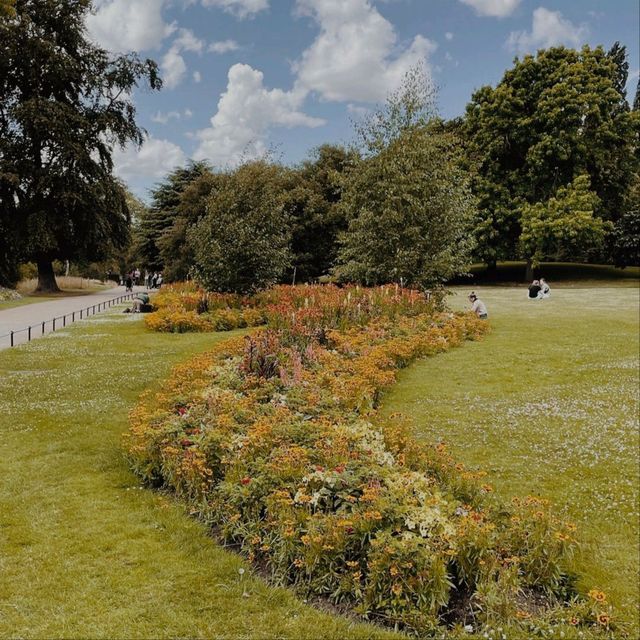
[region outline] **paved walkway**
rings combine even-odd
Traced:
[[[126,294],[124,286],[119,286],[113,288],[86,295],[67,297],[0,310],[0,350],[11,347],[10,331],[14,331],[14,346],[28,341],[28,326],[32,326],[31,335],[32,339],[43,336],[41,323],[45,323],[44,335],[50,333],[53,329],[52,319],[56,318],[56,330],[62,328],[63,324],[62,317],[75,312],[75,321],[79,320],[79,313],[82,309],[83,319],[86,315],[89,307],[89,316],[99,312],[98,306],[106,302],[113,301]],[[134,287],[134,293],[138,291],[146,291],[145,287]],[[68,324],[72,321],[71,317],[67,317],[65,323]],[[100,311],[104,309],[100,306]]]

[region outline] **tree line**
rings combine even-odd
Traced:
[[[114,57],[87,41],[83,26],[89,0],[60,3],[49,0],[17,0],[0,22],[0,283],[14,282],[19,262],[35,261],[43,289],[51,285],[53,260],[119,260],[165,274],[165,281],[195,277],[212,290],[249,291],[280,281],[307,281],[325,278],[374,284],[393,281],[429,288],[465,272],[473,261],[486,263],[491,270],[501,260],[526,259],[529,273],[543,260],[602,261],[622,267],[637,263],[640,238],[640,99],[637,91],[632,107],[627,100],[628,63],[625,46],[572,49],[556,46],[516,60],[497,85],[475,90],[462,117],[446,121],[437,116],[435,92],[420,67],[412,70],[386,103],[355,126],[354,142],[347,146],[323,144],[298,166],[286,166],[267,155],[224,171],[196,161],[175,169],[151,189],[149,206],[136,199],[113,177],[112,146],[144,139],[128,94],[141,82],[154,89],[162,87],[155,63],[132,55]]]

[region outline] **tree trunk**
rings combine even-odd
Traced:
[[[527,282],[531,282],[534,278],[534,270],[531,259],[528,259],[526,263],[526,268],[525,279]]]
[[[51,260],[45,260],[37,260],[38,276],[38,282],[36,290],[38,292],[44,292],[48,293],[55,292],[59,292],[60,290],[57,284]]]

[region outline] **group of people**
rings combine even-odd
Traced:
[[[550,288],[544,278],[540,278],[539,280],[534,280],[529,286],[527,295],[528,299],[542,299],[550,297]]]
[[[551,293],[551,289],[544,278],[534,280],[528,288],[527,295],[529,300],[549,298]],[[481,319],[488,319],[488,313],[487,308],[484,302],[480,300],[473,290],[468,296],[469,301],[471,305],[471,310]]]
[[[142,283],[141,280],[141,274],[140,270],[136,268],[128,273],[121,281],[121,285],[124,285],[127,292],[133,291],[133,287],[142,284],[148,289],[156,289],[161,287],[163,283],[163,277],[161,272],[153,272],[153,273],[146,271]]]

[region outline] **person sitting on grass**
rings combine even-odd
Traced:
[[[144,313],[152,311],[152,307],[150,304],[150,299],[149,295],[145,292],[141,292],[136,295],[133,301],[131,312],[136,313]]]
[[[528,298],[533,300],[534,299],[542,299],[542,293],[541,295],[542,288],[540,285],[540,281],[536,279],[532,283],[528,288]]]
[[[472,306],[472,311],[481,319],[488,319],[488,314],[486,306],[477,296],[475,292],[471,292],[468,297],[470,302]]]
[[[544,298],[549,298],[550,296],[550,288],[548,284],[544,278],[540,278],[539,285],[540,283],[541,291],[541,297]]]

